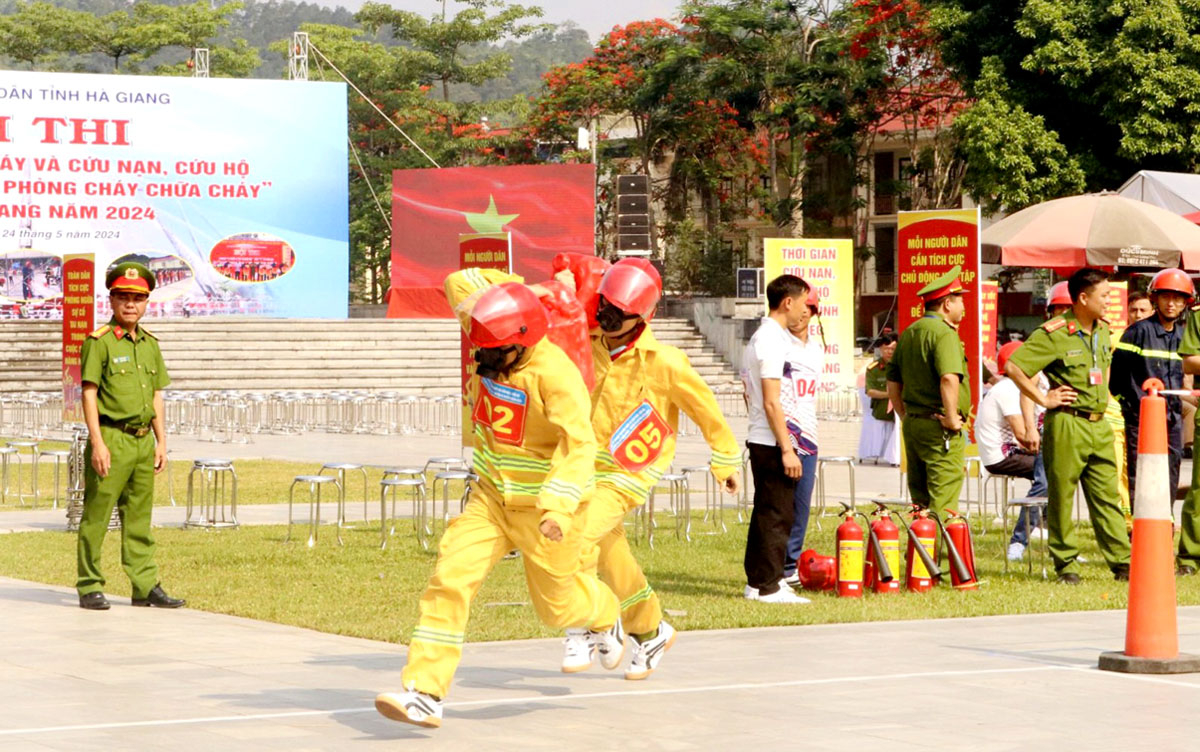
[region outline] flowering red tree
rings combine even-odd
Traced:
[[[952,126],[956,117],[966,109],[969,103],[951,72],[943,62],[939,48],[939,37],[931,25],[928,11],[919,0],[855,0],[853,7],[857,22],[849,41],[849,54],[856,61],[878,56],[883,73],[882,86],[874,92],[875,105],[880,115],[875,127],[876,133],[900,137],[913,159],[908,174],[900,176],[913,208],[943,208],[959,202],[966,165],[957,153],[957,143]]]

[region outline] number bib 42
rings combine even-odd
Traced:
[[[473,421],[490,429],[497,442],[515,445],[521,445],[523,441],[528,401],[528,394],[521,389],[497,383],[487,378],[481,378],[481,388],[472,416]]]
[[[652,405],[644,400],[621,424],[610,438],[609,450],[618,466],[631,473],[639,472],[651,464],[660,456],[667,438],[673,435],[672,429]]]

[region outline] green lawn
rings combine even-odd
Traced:
[[[405,642],[416,620],[418,599],[434,565],[434,554],[419,549],[406,520],[387,551],[378,551],[378,528],[359,528],[346,532],[347,546],[337,548],[331,528],[324,528],[319,546],[309,550],[298,527],[297,542],[283,544],[283,527],[252,527],[218,532],[166,529],[157,531],[162,578],[169,593],[187,598],[191,607],[360,637]],[[1088,530],[1081,530],[1088,563],[1083,566],[1083,586],[1063,587],[1026,575],[1023,565],[1003,575],[1001,534],[994,531],[976,541],[982,587],[978,592],[957,592],[943,585],[931,593],[840,599],[828,593],[812,594],[813,603],[806,606],[772,606],[742,600],[745,525],[732,525],[725,536],[700,536],[690,545],[677,542],[669,530],[671,518],[662,516],[664,527],[653,551],[640,543],[634,549],[676,626],[684,630],[968,616],[1124,608],[1127,586],[1111,579]],[[520,560],[500,562],[477,596],[466,638],[472,641],[549,637],[529,606]],[[74,585],[74,535],[44,532],[0,535],[0,575],[67,586]],[[112,594],[129,595],[128,583],[120,569],[116,536],[109,536],[103,556]],[[1200,605],[1200,577],[1177,580],[1180,604]],[[831,553],[834,518],[824,518],[823,530],[811,532],[809,543],[822,553]]]

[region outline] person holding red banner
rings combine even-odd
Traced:
[[[386,718],[426,727],[441,726],[443,700],[459,662],[470,603],[490,569],[513,548],[521,550],[532,603],[542,622],[555,629],[583,627],[606,669],[616,668],[624,658],[625,640],[618,600],[610,589],[581,568],[582,529],[595,472],[596,440],[587,416],[588,392],[578,367],[545,336],[551,322],[536,293],[500,270],[467,269],[450,275],[445,282],[446,296],[476,349],[477,368],[467,387],[475,434],[473,471],[476,475],[464,513],[452,521],[442,539],[436,569],[421,600],[419,621],[413,632],[400,691],[378,694],[374,706]]]
[[[673,461],[680,410],[697,424],[712,450],[711,472],[731,495],[740,489],[741,453],[735,437],[707,384],[679,349],[658,342],[649,328],[663,290],[658,271],[644,258],[621,259],[604,273],[593,300],[585,301],[599,326],[592,339],[596,384],[592,392],[592,424],[600,447],[595,461],[596,491],[589,505],[584,533],[584,569],[598,572],[621,600],[622,621],[632,638],[633,656],[624,678],[636,681],[650,676],[675,640],[675,629],[663,619],[660,602],[630,550],[622,525],[627,512],[642,504]],[[571,674],[591,667],[594,650],[581,630],[568,630],[561,670]],[[575,279],[582,291],[586,280]]]

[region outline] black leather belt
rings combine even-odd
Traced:
[[[1104,412],[1094,413],[1084,411],[1069,407],[1062,406],[1051,409],[1054,411],[1062,412],[1070,415],[1088,420],[1090,422],[1097,422],[1104,418]]]
[[[138,438],[145,436],[150,432],[151,426],[134,426],[128,423],[117,421],[101,416],[100,421],[100,425],[111,427]]]

